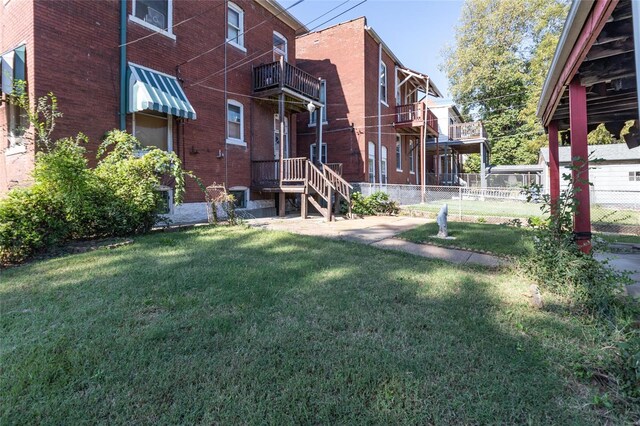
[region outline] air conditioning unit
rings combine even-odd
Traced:
[[[147,14],[144,20],[149,23],[153,25],[162,29],[167,29],[165,22],[165,15],[162,13],[148,6],[147,10]]]

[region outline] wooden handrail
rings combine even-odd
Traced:
[[[307,179],[308,185],[318,193],[325,201],[329,202],[330,198],[330,192],[335,189],[333,186],[321,171],[313,164],[309,161],[307,161]]]
[[[300,157],[296,158],[289,158],[283,159],[283,181],[292,182],[304,182],[306,178],[305,163],[308,160],[304,157]]]

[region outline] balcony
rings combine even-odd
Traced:
[[[294,96],[298,95],[315,101],[320,101],[320,80],[308,73],[294,66],[283,60],[252,67],[253,69],[253,90],[255,94],[267,97],[279,94],[283,92]]]
[[[423,101],[416,103],[396,106],[396,117],[395,128],[405,128],[422,127],[424,124],[425,110],[426,112],[426,117],[427,133],[434,135],[438,135],[438,120],[434,113],[429,109],[428,109]]]
[[[485,139],[487,138],[487,135],[483,125],[479,120],[475,122],[461,123],[451,125],[449,131],[449,140],[458,140],[462,141],[466,140]]]

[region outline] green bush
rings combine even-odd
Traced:
[[[386,215],[397,214],[399,211],[399,207],[395,201],[391,201],[386,193],[379,191],[365,197],[359,192],[354,192],[351,197],[352,209],[352,213],[358,215]]]
[[[86,139],[83,135],[59,140],[49,146],[51,150],[37,153],[33,176],[34,182],[30,188],[11,191],[6,199],[0,200],[0,262],[4,264],[22,261],[37,252],[70,239],[119,236],[145,232],[163,219],[158,210],[163,201],[158,189],[163,180],[170,180],[175,190],[174,202],[180,203],[184,193],[184,172],[177,156],[154,147],[144,150],[133,136],[121,131],[113,131],[108,133],[99,150],[100,160],[96,169],[89,169],[84,146]]]

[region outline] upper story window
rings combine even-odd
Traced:
[[[228,100],[227,105],[227,137],[226,142],[230,144],[245,145],[244,139],[243,108],[242,104],[234,100]]]
[[[173,23],[172,8],[173,0],[133,0],[132,7],[132,13],[131,20],[149,28],[160,32],[174,39],[175,37],[172,32]]]
[[[326,92],[326,80],[320,80],[320,102],[325,105],[321,109],[322,120],[323,124],[327,124],[327,115]],[[309,126],[316,126],[316,112],[310,113],[310,117]]]
[[[382,103],[387,104],[387,68],[385,63],[381,61],[380,66],[380,98]]]
[[[273,61],[279,61],[281,57],[284,58],[285,63],[288,57],[287,52],[288,45],[287,40],[283,35],[279,33],[274,31],[273,34]]]
[[[310,145],[310,159],[312,163],[316,163],[317,151],[317,147],[316,143]],[[324,142],[321,146],[321,162],[326,164],[327,162],[327,146]]]
[[[630,171],[629,174],[629,181],[639,181],[640,183],[640,171]]]
[[[228,30],[227,39],[229,43],[245,51],[244,44],[244,12],[242,8],[233,3],[229,2],[228,7]]]

